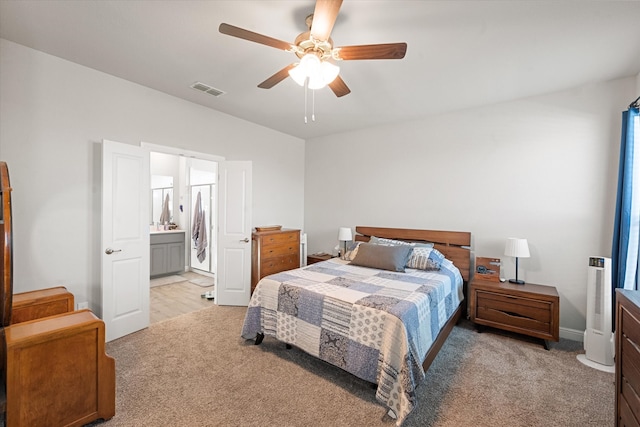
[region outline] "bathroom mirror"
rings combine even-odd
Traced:
[[[159,223],[161,218],[165,203],[167,204],[169,214],[167,221],[172,223],[173,219],[173,176],[152,175],[151,180],[151,207],[152,205],[150,223],[153,224]]]

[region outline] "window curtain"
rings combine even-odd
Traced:
[[[640,227],[640,147],[639,143],[640,121],[638,105],[638,99],[622,114],[622,125],[617,197],[612,250],[612,284],[615,297],[615,288],[621,288],[633,290],[638,290],[639,264]]]

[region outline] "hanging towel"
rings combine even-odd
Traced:
[[[163,206],[163,207],[159,222],[162,224],[169,223],[170,219],[169,208],[169,194],[167,194],[164,201]]]
[[[206,257],[207,237],[206,224],[205,211],[201,209],[200,214],[198,236],[197,244],[196,242],[197,259],[202,263]]]
[[[202,212],[201,205],[201,194],[199,191],[197,194],[196,201],[194,207],[193,213],[192,228],[192,238],[194,247],[197,247],[200,228],[200,223],[203,218],[200,214],[201,210]]]
[[[203,262],[206,257],[206,248],[208,243],[207,238],[206,223],[205,212],[202,208],[201,203],[201,192],[198,192],[194,209],[194,214],[192,224],[192,237],[197,257],[200,262]]]

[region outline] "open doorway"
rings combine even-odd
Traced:
[[[215,287],[216,251],[216,182],[218,167],[217,161],[201,159],[151,150],[150,154],[151,210],[150,228],[151,238],[150,317],[150,323],[154,323],[207,307],[214,303],[213,298]],[[172,242],[177,239],[178,243],[168,243],[166,254],[162,254],[162,245],[153,245],[154,241],[170,239]],[[155,252],[161,252],[160,256],[165,256],[164,264],[160,261],[156,261],[154,256]],[[179,263],[174,259],[179,252]]]
[[[186,158],[200,158],[218,162],[218,178],[216,195],[217,217],[217,228],[212,235],[217,249],[215,253],[215,282],[213,299],[216,305],[248,306],[250,298],[251,272],[252,186],[252,161],[227,161],[223,158],[174,148],[155,145],[142,142],[140,147],[103,139],[102,150],[102,204],[101,214],[102,224],[101,240],[105,255],[101,259],[101,277],[102,289],[100,303],[107,331],[107,340],[110,341],[149,326],[150,267],[153,226],[149,212],[152,201],[150,177],[150,160],[151,152],[171,154]],[[182,241],[164,241],[155,243],[168,245],[165,253],[183,253],[172,257],[170,263],[177,259],[181,262],[180,266],[171,265],[178,272],[184,271],[188,263],[185,250],[188,244],[187,230],[176,230],[172,225],[187,224],[183,216],[188,214],[189,205],[185,203],[186,192],[181,196],[174,196],[174,201],[166,201],[179,205],[172,213],[166,210],[169,221],[165,221],[168,228],[164,232],[182,232]],[[173,182],[182,190],[185,184]],[[175,214],[181,219],[175,224]],[[172,233],[163,233],[166,238]],[[157,224],[155,232],[160,232]],[[175,249],[181,245],[182,251]],[[167,198],[168,192],[162,194]]]

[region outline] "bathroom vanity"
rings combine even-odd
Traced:
[[[154,277],[185,272],[185,230],[165,230],[160,231],[150,231],[150,277]]]

